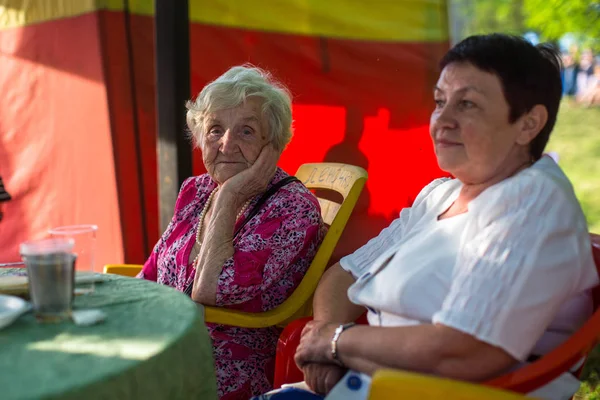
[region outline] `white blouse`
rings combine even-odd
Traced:
[[[540,355],[552,350],[585,322],[592,312],[590,289],[598,283],[586,221],[569,180],[551,158],[543,157],[534,165],[487,189],[469,204],[467,213],[441,220],[437,219],[457,198],[462,185],[458,180],[438,179],[423,189],[411,207],[402,210],[399,218],[359,250],[341,260],[341,266],[358,279],[348,290],[350,301],[368,308],[368,320],[371,325],[392,326],[439,323],[472,335],[482,341],[503,349],[518,360],[525,361],[530,354]]]

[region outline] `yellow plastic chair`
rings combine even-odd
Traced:
[[[393,400],[401,398],[425,400],[437,400],[441,399],[448,400],[517,400],[530,398],[519,394],[472,383],[452,380],[428,375],[424,375],[396,370],[379,370],[374,374],[369,395],[369,400]]]
[[[105,265],[104,269],[104,273],[108,273],[125,276],[131,277],[135,277],[141,270],[143,266],[134,264],[108,264],[110,265]]]
[[[279,306],[269,311],[257,313],[250,313],[218,307],[205,306],[205,322],[251,328],[260,328],[278,325],[283,326],[287,321],[311,314],[312,296],[333,252],[336,245],[365,185],[368,174],[363,168],[345,164],[335,163],[311,163],[301,165],[295,176],[309,189],[324,189],[339,193],[343,199],[341,204],[334,201],[322,198],[318,198],[320,204],[323,221],[328,225],[329,229],[306,274],[296,290]],[[103,272],[131,276],[135,276],[141,269],[142,265],[106,265]]]

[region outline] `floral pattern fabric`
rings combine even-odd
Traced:
[[[258,213],[244,226],[234,241],[234,255],[225,262],[218,280],[216,295],[217,306],[249,312],[267,311],[281,304],[294,290],[305,274],[323,238],[325,231],[317,198],[300,182],[292,182],[281,188],[265,202]],[[219,397],[224,400],[243,399],[271,390],[276,345],[280,330],[274,327],[257,329],[242,328],[207,323],[208,332],[212,338]],[[183,184],[176,203],[173,219],[158,242],[138,277],[154,281],[184,291],[187,285],[193,283],[195,268],[188,262],[195,240],[195,232],[203,207],[216,184],[207,173],[200,176],[187,179]],[[236,230],[250,212],[260,197],[256,196],[236,223]],[[284,171],[278,168],[267,189],[280,180],[288,176]]]

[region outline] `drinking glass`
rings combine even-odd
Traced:
[[[73,300],[75,265],[76,256],[71,252],[75,242],[71,239],[59,238],[61,239],[48,239],[25,242],[20,245],[20,254],[26,266],[28,274],[29,293],[35,314],[39,321],[46,322],[54,322],[69,318],[71,314]]]
[[[90,273],[94,273],[96,250],[96,240],[98,225],[84,224],[86,225],[74,225],[57,227],[49,230],[51,237],[56,238],[61,238],[72,239],[74,243],[73,253],[77,255],[77,271]],[[94,292],[94,284],[93,279],[81,280],[87,283],[77,283],[77,293],[85,294]]]

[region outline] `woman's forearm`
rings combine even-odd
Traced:
[[[396,328],[388,328],[364,326],[356,326],[344,332],[338,340],[338,356],[344,365],[351,369],[370,374],[381,368],[405,369],[422,372],[432,373],[438,360],[437,344],[438,340],[430,329],[433,325],[424,326]]]
[[[356,326],[344,332],[338,341],[338,355],[343,364],[351,369],[370,374],[381,368],[401,369],[444,376],[457,379],[477,381],[487,379],[503,371],[517,362],[501,349],[479,341],[472,336],[442,325],[425,325],[391,328]]]
[[[314,319],[341,323],[350,322],[356,320],[365,310],[365,308],[351,303],[347,296],[347,290],[355,281],[351,274],[344,270],[338,262],[326,271],[321,280],[315,293],[313,304]]]
[[[233,256],[234,252],[233,239],[234,227],[236,222],[237,204],[234,198],[230,196],[221,196],[217,195],[213,208],[213,212],[208,222],[203,244],[200,250],[192,292],[192,299],[197,302],[206,305],[215,306],[218,281],[219,276],[226,261]]]

